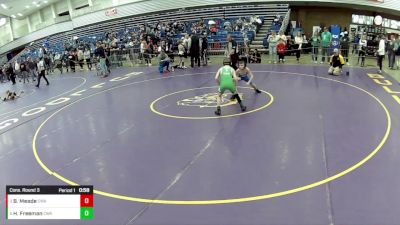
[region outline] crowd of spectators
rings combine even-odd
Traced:
[[[136,27],[127,28],[124,30],[111,30],[103,34],[97,34],[92,36],[80,37],[75,36],[69,38],[62,43],[51,43],[46,39],[38,49],[27,48],[27,51],[11,63],[4,64],[0,69],[0,82],[11,80],[14,76],[25,81],[34,80],[38,73],[37,63],[43,59],[46,74],[50,74],[57,70],[61,72],[83,70],[86,63],[87,70],[92,70],[97,62],[99,58],[96,54],[96,50],[100,44],[104,50],[107,66],[110,67],[115,63],[122,64],[121,60],[122,56],[133,64],[135,59],[146,65],[152,65],[152,59],[162,52],[163,50],[173,62],[175,56],[179,56],[179,61],[178,68],[186,68],[182,59],[190,55],[191,65],[199,65],[201,60],[203,65],[207,64],[207,60],[208,36],[215,34],[219,31],[224,31],[228,32],[239,31],[243,34],[244,45],[248,47],[249,41],[247,37],[247,32],[252,30],[255,34],[262,24],[261,20],[258,16],[254,16],[243,18],[222,20],[223,24],[218,24],[211,20],[200,19],[199,21],[160,21],[152,23],[146,23]],[[26,65],[26,72],[21,73],[18,67]],[[119,54],[122,52],[127,54]]]

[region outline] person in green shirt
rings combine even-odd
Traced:
[[[317,63],[318,59],[318,53],[321,40],[321,39],[317,31],[316,30],[311,38],[312,52],[312,61],[315,63]]]
[[[324,27],[324,31],[321,35],[322,51],[322,59],[321,64],[325,62],[325,58],[326,56],[328,60],[328,52],[330,45],[331,47],[332,38],[332,34],[329,32],[327,27]]]
[[[230,65],[230,59],[226,58],[225,58],[223,62],[224,66],[220,68],[216,74],[215,79],[217,82],[219,86],[219,92],[217,98],[217,109],[215,112],[216,115],[221,115],[221,100],[222,96],[226,90],[230,91],[237,100],[237,101],[241,108],[242,112],[246,110],[246,106],[243,105],[239,95],[238,96],[237,87],[236,88],[238,79],[239,80],[234,69],[228,65]]]

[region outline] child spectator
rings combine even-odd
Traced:
[[[286,44],[284,40],[283,39],[279,39],[279,41],[277,45],[277,51],[279,59],[279,63],[283,62],[284,64],[285,60]]]
[[[253,63],[261,63],[261,56],[257,49],[255,49],[254,52],[251,57],[250,62]]]
[[[342,55],[340,54],[338,49],[336,47],[333,52],[335,53],[331,56],[330,62],[330,66],[331,65],[328,71],[329,74],[332,75],[339,76],[342,72],[342,68],[345,63],[345,61]]]

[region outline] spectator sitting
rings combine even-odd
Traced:
[[[261,56],[257,49],[256,48],[250,59],[250,63],[261,63]]]
[[[210,26],[210,31],[212,35],[216,35],[218,30],[215,24],[214,24]]]
[[[258,18],[260,17],[253,15],[250,19],[251,24],[255,26],[257,30],[261,27],[262,23],[261,19]]]
[[[250,18],[250,21],[253,25],[253,23],[256,23],[257,19],[257,18],[258,17],[253,14]]]
[[[240,18],[236,21],[235,30],[237,31],[241,30],[243,26],[243,22],[242,18],[238,17]]]
[[[293,52],[294,48],[294,40],[290,37],[292,36],[288,36],[286,43],[286,47],[287,51],[286,50],[286,55],[291,56],[294,51]]]
[[[328,71],[329,74],[332,75],[338,76],[341,75],[342,71],[342,68],[345,63],[345,61],[342,55],[340,54],[338,49],[336,47],[333,52],[335,53],[331,56],[330,62],[330,66],[331,65]]]
[[[166,71],[169,72],[170,72],[169,68],[170,64],[170,59],[166,53],[165,54],[165,50],[166,49],[162,48],[160,53],[158,57],[159,63],[159,69],[160,73],[164,73],[164,67],[166,67]]]
[[[224,28],[225,30],[229,29],[233,29],[231,27],[231,25],[230,21],[225,21],[224,24]]]

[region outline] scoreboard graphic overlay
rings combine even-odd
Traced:
[[[6,186],[6,220],[30,219],[63,219],[90,220],[94,219],[94,209],[93,186]]]

